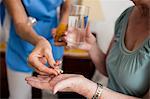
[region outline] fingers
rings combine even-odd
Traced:
[[[47,67],[46,65],[42,64],[38,58],[38,56],[34,56],[34,54],[31,54],[29,57],[29,62],[32,67],[33,65],[35,69],[41,74],[46,73],[47,74],[52,75],[50,74],[58,75],[57,71],[53,69]],[[49,60],[50,60],[50,59],[49,58]],[[42,73],[42,72],[43,72],[44,73]]]
[[[59,73],[57,74],[62,74],[63,72],[64,71],[58,68],[54,68],[54,70],[55,70]]]
[[[36,88],[48,90],[52,90],[52,88],[50,87],[48,82],[44,82],[39,79],[40,78],[34,77],[28,77],[24,80],[26,80],[28,84]]]
[[[37,44],[35,48],[29,56],[28,59],[29,64],[36,69],[36,71],[40,74],[45,75],[45,74],[49,75],[54,74],[52,75],[57,75],[59,74],[58,70],[55,70],[54,67],[55,61],[53,57],[50,44],[47,40],[42,40],[44,41],[41,41]],[[52,67],[54,68],[49,68],[45,65],[48,61],[48,64]]]
[[[56,63],[57,66],[62,64],[62,60],[57,60]]]
[[[52,70],[52,69],[56,71],[57,73],[57,75],[63,73],[63,71],[57,67],[61,64],[57,63],[55,63],[54,58],[53,60],[52,54],[47,54],[45,55],[47,59],[48,61],[48,62],[52,68],[53,69],[49,68]],[[46,56],[46,55],[47,55],[48,56]]]
[[[53,57],[52,52],[48,50],[45,50],[44,55],[46,58],[48,62],[48,64],[52,67],[54,67],[55,61]]]
[[[60,65],[58,61],[56,64],[53,58],[52,54],[51,54],[47,52],[45,52],[45,57],[40,57],[32,55],[32,56],[29,56],[30,60],[30,64],[33,68],[34,66],[35,71],[40,74],[43,75],[51,75],[52,74],[57,75],[61,73],[62,73],[64,72],[57,67]],[[48,61],[48,63],[49,63],[51,67],[50,68],[43,64],[47,63],[45,62]],[[32,57],[32,59],[30,58]]]
[[[59,41],[55,41],[55,46],[66,46],[67,44],[66,40],[67,32],[65,32],[59,39],[61,40]]]
[[[51,79],[55,77],[54,75],[37,75],[38,78],[42,80],[44,79],[51,78]]]
[[[55,42],[55,46],[66,46],[68,44],[65,42]]]
[[[91,34],[90,25],[88,22],[86,29],[86,33],[87,35],[85,36],[89,36]]]
[[[48,76],[46,75],[50,75],[49,74],[42,72],[35,68],[34,69],[38,74]]]
[[[58,76],[56,76],[54,77],[53,75],[49,76],[43,76],[39,75],[38,77],[26,77],[25,81],[26,80],[28,84],[32,86],[40,89],[44,89],[48,90],[53,91],[54,95],[57,91],[66,91],[64,92],[69,91],[74,91],[73,89],[74,85],[73,85],[76,78],[77,81],[76,77],[78,77],[78,75],[72,74],[62,74]]]
[[[25,80],[28,81],[33,81],[40,82],[39,78],[38,80],[37,77],[32,76],[30,77],[26,77]]]
[[[54,78],[56,76],[52,75],[48,76],[38,75],[37,77],[40,81],[44,82],[48,82]]]

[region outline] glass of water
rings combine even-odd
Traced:
[[[67,46],[70,48],[77,48],[82,44],[85,42],[86,31],[87,23],[88,25],[88,21],[89,7],[88,6],[80,5],[73,5],[72,4],[71,9],[68,21],[68,27],[67,42]]]

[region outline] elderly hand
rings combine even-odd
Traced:
[[[42,75],[49,75],[53,74],[54,75],[58,75],[59,73],[55,68],[54,70],[56,64],[54,58],[53,60],[52,49],[50,44],[45,38],[41,38],[41,40],[39,40],[35,47],[35,48],[30,55],[29,54],[28,61],[29,65],[33,67],[35,70],[37,72]],[[47,67],[45,64],[47,63],[48,61],[48,64],[52,67]]]
[[[85,40],[87,41],[83,42],[85,43],[78,47],[81,49],[89,51],[96,42],[96,38],[94,36],[91,32],[90,29],[90,25],[88,23],[86,30],[86,35],[84,36],[86,36]]]
[[[48,76],[44,78],[40,77],[27,77],[26,79],[28,84],[29,84],[34,87],[38,88],[52,91],[54,94],[59,91],[62,92],[75,92],[80,94],[86,97],[91,98],[95,92],[96,88],[97,88],[97,84],[91,81],[80,75],[72,74],[61,74],[59,75],[54,77],[50,76],[48,78]]]

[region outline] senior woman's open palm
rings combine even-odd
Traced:
[[[29,84],[34,87],[41,89],[43,89],[51,91],[55,94],[55,93],[59,91],[64,92],[76,92],[80,94],[85,96],[90,96],[91,92],[93,92],[93,90],[95,90],[97,85],[91,81],[87,79],[81,75],[71,74],[60,74],[60,75],[53,77],[55,76],[46,76],[48,77],[44,76],[32,77],[27,77],[26,79],[28,84]],[[90,94],[88,95],[87,94],[88,90]],[[86,88],[85,86],[86,84]]]

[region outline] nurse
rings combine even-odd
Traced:
[[[59,24],[67,24],[67,20],[69,11],[70,0],[64,0],[66,1],[60,0],[4,0],[4,2],[9,13],[11,17],[11,19],[10,34],[7,46],[6,55],[7,70],[8,76],[9,91],[10,93],[9,99],[31,99],[31,87],[27,85],[24,79],[28,76],[31,76],[33,72],[33,69],[29,66],[27,62],[27,58],[30,52],[31,54],[28,60],[35,60],[31,63],[36,66],[36,71],[41,74],[45,74],[44,71],[48,74],[58,75],[58,72],[52,68],[49,68],[44,65],[47,61],[50,66],[54,66],[55,62],[56,59],[60,59],[62,57],[63,53],[63,47],[60,47],[54,46],[54,42],[53,38],[51,34],[52,29],[56,28],[58,24],[57,9],[58,7],[62,5],[62,7]],[[35,24],[33,20],[29,20],[29,16],[31,18],[37,19]]]

